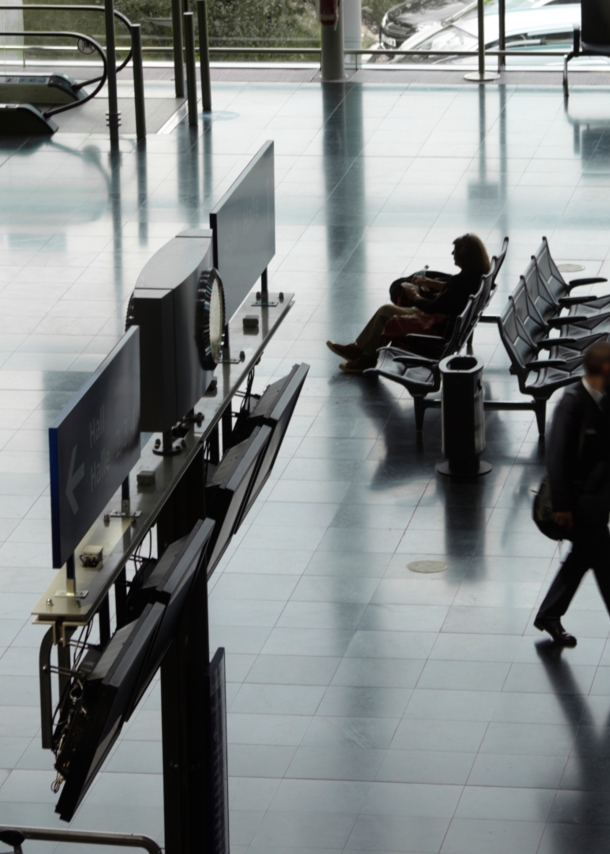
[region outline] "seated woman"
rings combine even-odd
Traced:
[[[399,281],[403,289],[397,304],[391,303],[382,306],[373,316],[354,343],[343,345],[328,341],[327,345],[331,351],[347,361],[339,365],[342,370],[348,373],[361,373],[368,368],[374,367],[377,361],[377,351],[383,344],[384,329],[390,319],[399,316],[407,316],[421,319],[421,327],[418,331],[423,334],[433,334],[446,333],[450,327],[452,319],[458,316],[466,306],[469,296],[478,290],[482,276],[490,271],[490,261],[484,245],[476,235],[466,234],[454,240],[452,254],[456,265],[461,271],[455,275],[434,274],[435,278],[418,275]]]

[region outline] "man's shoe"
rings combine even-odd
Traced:
[[[353,374],[361,374],[366,370],[375,366],[377,362],[376,356],[361,355],[359,358],[340,364],[339,367],[343,372]]]
[[[577,645],[577,638],[565,631],[559,618],[536,618],[533,625],[540,631],[545,631],[549,633],[554,641],[565,646],[573,647]]]
[[[326,342],[328,347],[332,352],[340,357],[349,361],[356,360],[362,356],[362,352],[358,346],[354,343],[345,345],[335,343],[330,340]]]

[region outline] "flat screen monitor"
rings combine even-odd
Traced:
[[[80,685],[75,684],[69,701],[64,704],[54,737],[55,743],[59,745],[55,768],[66,779],[56,809],[62,820],[70,821],[92,783],[104,760],[119,735],[134,693],[139,685],[143,668],[162,620],[164,608],[160,603],[147,605],[138,619],[116,631],[101,654],[92,652],[89,657],[89,673]]]
[[[267,141],[210,213],[210,226],[213,232],[214,265],[222,278],[225,290],[226,318],[230,320],[275,255],[275,202],[274,141]]]
[[[116,631],[102,652],[93,650],[87,655],[67,701],[63,705],[60,721],[55,732],[55,743],[61,743],[55,767],[66,780],[56,810],[63,820],[70,821],[118,736],[124,723],[128,720],[155,674],[176,633],[189,595],[199,571],[203,566],[214,525],[212,519],[197,522],[190,534],[170,546],[133,593],[140,598],[137,618]]]
[[[161,247],[146,264],[139,275],[129,304],[126,324],[140,326],[141,431],[166,432],[188,413],[205,393],[213,378],[213,371],[202,369],[196,339],[196,305],[201,274],[213,266],[212,236],[210,230],[186,230]]]
[[[253,427],[268,426],[272,431],[271,437],[259,469],[236,524],[235,531],[239,527],[266,483],[273,468],[309,370],[309,365],[303,364],[295,365],[289,375],[268,386],[247,420]]]
[[[132,696],[131,704],[126,710],[125,720],[129,719],[160,666],[163,658],[176,634],[190,593],[197,577],[205,562],[215,525],[212,519],[197,522],[190,534],[171,544],[144,580],[139,590],[134,592],[140,600],[142,607],[150,603],[158,602],[165,606],[159,627],[142,669],[141,678]]]
[[[236,523],[241,518],[243,506],[247,501],[265,455],[273,430],[267,426],[257,426],[248,438],[228,450],[206,484],[206,514],[216,521],[211,552],[207,567],[209,577],[228,546],[234,532]]]

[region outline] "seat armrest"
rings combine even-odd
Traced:
[[[578,353],[582,353],[587,347],[596,342],[606,339],[606,333],[594,333],[581,338],[573,338],[569,337],[555,338],[549,338],[545,339],[539,343],[539,350],[549,350],[555,347],[565,347],[574,348]]]
[[[595,298],[590,295],[580,295],[582,296],[567,297],[563,297],[559,298],[559,302],[562,307],[567,307],[575,305],[584,304]]]
[[[447,342],[445,338],[434,335],[417,334],[413,333],[408,335],[401,339],[398,355],[403,354],[432,359],[438,362],[446,353],[446,348]]]
[[[554,317],[547,321],[548,328],[560,328],[568,324],[574,323],[578,318],[574,317],[569,317]],[[579,319],[590,319],[583,317]]]
[[[565,344],[568,346],[571,344],[573,339],[569,338],[562,338],[556,337],[554,338],[548,337],[536,342],[539,349],[544,350],[561,344]]]
[[[500,319],[500,315],[481,314],[478,319],[478,323],[487,323],[491,324],[494,323],[498,323]]]
[[[567,362],[563,359],[554,359],[549,360],[537,360],[525,363],[525,367],[529,370],[539,371],[548,368],[567,368]]]
[[[406,355],[394,357],[393,361],[398,363],[406,367],[425,367],[432,370],[438,366],[440,360],[430,359],[413,355]]]
[[[408,342],[425,343],[432,343],[445,344],[447,340],[441,336],[411,333],[404,337],[404,341]]]
[[[586,278],[582,278],[570,280],[568,284],[570,288],[585,285],[591,284],[604,283],[608,281],[608,279],[603,277],[588,277]]]

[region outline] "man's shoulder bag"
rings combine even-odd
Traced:
[[[554,510],[552,504],[551,491],[549,478],[546,474],[542,480],[538,490],[534,495],[532,514],[533,520],[540,531],[547,537],[556,541],[567,540],[571,539],[566,528],[561,526],[554,521]],[[581,456],[584,440],[585,427],[583,422],[579,439],[578,457]],[[576,394],[576,389],[567,389],[566,394]]]
[[[550,484],[548,476],[544,476],[537,491],[534,496],[532,512],[533,520],[540,531],[547,537],[553,540],[558,541],[566,539],[570,539],[569,533],[566,529],[555,522],[553,518],[554,512],[552,505]]]

